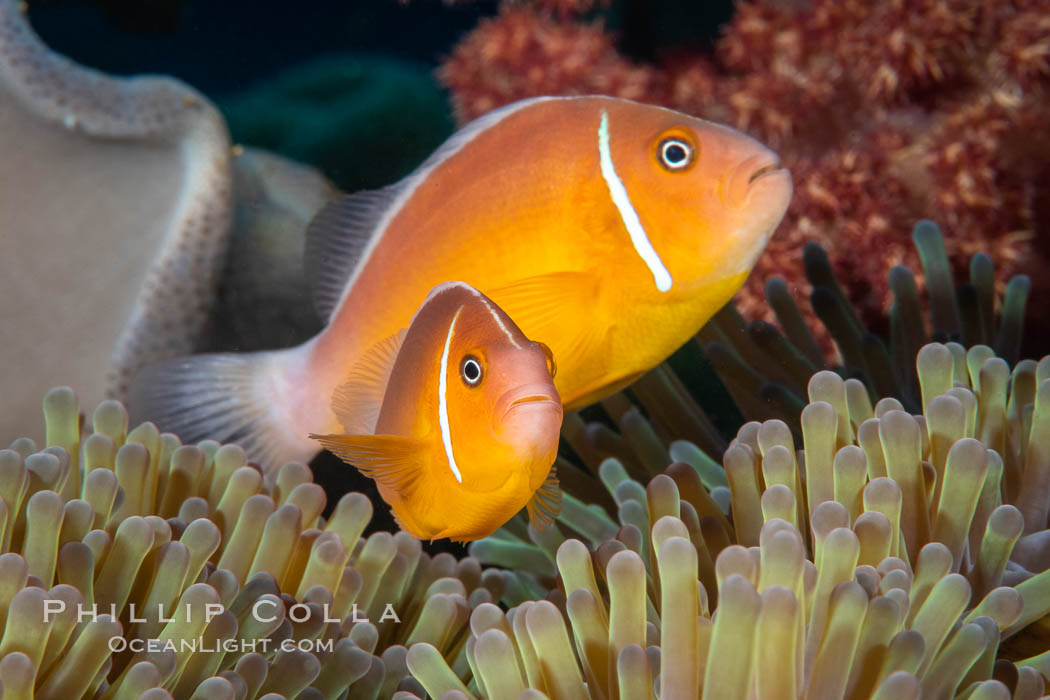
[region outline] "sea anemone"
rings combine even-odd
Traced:
[[[485,606],[471,617],[473,670],[484,695],[503,698],[483,685],[495,677],[515,688],[598,688],[604,698],[637,686],[648,698],[653,678],[663,687],[703,689],[706,696],[727,697],[816,694],[822,697],[949,696],[959,692],[1002,693],[995,668],[1028,698],[1040,696],[1050,654],[1022,640],[1010,640],[1011,652],[1029,652],[1015,663],[995,658],[1001,640],[1014,636],[1050,612],[1050,560],[1046,481],[1049,431],[1041,426],[1050,411],[1050,360],[1021,362],[1013,370],[983,345],[961,353],[941,343],[922,347],[916,360],[924,411],[915,417],[893,398],[872,405],[862,383],[824,370],[811,378],[801,421],[803,449],[797,450],[789,427],[779,419],[745,424],[724,455],[724,472],[677,461],[643,487],[612,457],[601,465],[601,478],[617,502],[617,522],[591,508],[582,516],[570,507],[555,533],[528,532],[533,548],[507,531],[475,545],[474,554],[515,568],[518,580],[532,567],[534,586],[550,578],[556,585],[544,603],[523,602],[505,615]],[[413,669],[431,694],[441,687],[435,676]],[[578,667],[565,657],[570,633],[581,661]],[[615,539],[598,542],[600,530],[616,528]],[[679,443],[670,452],[696,457]],[[522,668],[517,680],[506,669]]]
[[[90,430],[83,430],[73,391],[59,387],[45,396],[46,450],[21,437],[0,453],[1,582],[0,684],[20,697],[52,698],[89,696],[162,698],[307,697],[338,698],[350,687],[354,697],[390,697],[397,689],[421,690],[405,668],[405,645],[424,641],[452,656],[473,607],[502,597],[504,583],[500,571],[483,572],[476,559],[423,554],[420,542],[404,533],[380,532],[361,538],[373,512],[371,502],[359,493],[346,493],[324,519],[325,495],[304,464],[286,464],[268,481],[238,446],[209,442],[187,446],[146,422],[129,431],[127,412],[118,401],[105,401],[93,411]]]
[[[1039,697],[1043,682],[1038,671],[1022,663],[1014,673],[1014,689],[991,678],[1000,631],[1013,621],[1021,607],[1019,592],[1001,587],[972,606],[970,585],[962,575],[950,573],[951,555],[943,545],[928,545],[915,570],[896,557],[885,557],[878,567],[860,563],[863,535],[840,525],[822,533],[820,564],[816,566],[805,557],[804,536],[787,521],[770,517],[761,528],[758,547],[728,546],[715,560],[717,588],[696,584],[703,565],[689,523],[670,514],[661,516],[652,527],[653,552],[644,555],[623,544],[615,553],[595,559],[579,540],[568,539],[556,553],[565,591],[549,600],[524,603],[505,613],[494,605],[479,606],[471,616],[471,637],[466,646],[478,692],[468,691],[435,651],[422,643],[409,649],[408,665],[433,698],[455,690],[468,697],[515,698],[528,687],[554,698],[609,698],[784,697],[952,697],[958,689],[1007,697],[1016,687],[1023,697]],[[708,598],[708,591],[718,596],[717,612]],[[1011,664],[1000,661],[1000,672]]]
[[[905,266],[893,267],[885,282],[893,301],[889,313],[870,330],[863,320],[863,314],[849,303],[842,281],[837,277],[824,250],[817,244],[806,244],[802,259],[811,303],[822,329],[834,343],[834,355],[825,361],[827,354],[802,319],[803,315],[783,279],[775,278],[766,283],[765,300],[780,329],[762,321],[747,322],[731,306],[726,307],[698,334],[705,351],[741,408],[750,409],[750,417],[770,417],[769,412],[788,403],[799,409],[808,376],[822,367],[837,366],[842,374],[863,380],[872,398],[896,397],[910,410],[918,410],[920,390],[913,360],[918,349],[929,340],[950,341],[965,348],[986,344],[1009,363],[1016,363],[1021,355],[1026,304],[1032,282],[1022,274],[1007,281],[1001,300],[996,288],[995,268],[990,256],[976,252],[971,259],[967,282],[956,287],[941,231],[932,221],[922,220],[913,228],[912,239],[922,265],[918,276]],[[919,299],[917,277],[923,280],[929,298],[927,319]],[[768,401],[764,416],[756,396]]]
[[[458,562],[448,554],[431,557],[406,533],[362,536],[373,508],[361,494],[347,494],[324,519],[325,496],[305,465],[285,464],[268,479],[235,445],[185,445],[146,422],[130,430],[125,408],[113,400],[98,405],[86,430],[71,389],[53,389],[44,399],[46,450],[23,437],[0,453],[1,608],[0,682],[29,696],[84,695],[170,697],[373,697],[648,697],[772,695],[920,696],[1037,697],[1050,670],[1050,653],[1038,633],[1050,608],[1049,477],[1050,358],[1010,365],[987,346],[933,343],[921,347],[915,360],[919,408],[914,415],[893,397],[873,403],[864,382],[824,370],[810,377],[796,441],[787,422],[776,419],[744,424],[718,464],[689,441],[665,442],[658,427],[621,394],[603,402],[622,432],[570,423],[593,435],[577,445],[589,461],[603,444],[630,457],[601,459],[595,477],[563,458],[558,470],[616,513],[566,494],[557,524],[539,533],[517,518]],[[688,400],[669,371],[654,386]],[[97,613],[80,618],[78,605]],[[481,570],[484,562],[510,568]]]
[[[70,389],[54,389],[44,398],[47,450],[22,438],[0,453],[3,590],[0,683],[28,697],[98,694],[114,697],[316,697],[441,697],[541,697],[680,697],[758,694],[943,697],[956,694],[1039,696],[1050,653],[1024,630],[1050,611],[1050,562],[1046,486],[1050,359],[1010,367],[983,345],[961,353],[942,343],[923,346],[916,361],[924,413],[914,417],[892,398],[872,405],[861,383],[824,370],[810,380],[799,452],[788,426],[778,419],[744,425],[725,453],[724,470],[682,442],[666,451],[680,459],[642,485],[616,459],[605,459],[599,476],[617,505],[617,520],[568,496],[557,526],[514,541],[515,526],[475,545],[474,557],[429,556],[405,533],[362,536],[373,507],[361,494],[347,494],[323,520],[324,496],[304,465],[286,464],[268,482],[234,445],[187,445],[145,423],[129,431],[127,414],[117,401],[100,404],[85,431]],[[479,559],[495,558],[515,571],[482,570]],[[200,640],[201,649],[184,649],[181,640]],[[629,431],[646,434],[641,416]],[[1002,639],[1011,654],[997,659]],[[81,604],[95,613],[77,619]],[[133,644],[157,639],[157,649]]]

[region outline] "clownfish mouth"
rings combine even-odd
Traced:
[[[552,391],[549,387],[541,385],[529,385],[506,392],[498,401],[497,415],[505,416],[516,409],[527,406],[545,406],[554,405],[560,408],[561,402],[556,392]]]
[[[722,197],[726,205],[734,209],[748,207],[755,202],[755,198],[780,200],[788,198],[791,187],[790,172],[783,167],[780,160],[775,153],[763,148],[761,153],[744,159],[731,170],[725,182]]]
[[[551,397],[543,395],[530,395],[516,400],[511,404],[509,408],[513,408],[523,404],[532,403],[557,403]]]
[[[762,166],[752,172],[747,181],[749,186],[753,184],[758,180],[763,177],[776,172],[785,171],[778,160]]]

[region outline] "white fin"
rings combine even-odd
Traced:
[[[351,371],[346,382],[334,390],[331,403],[332,409],[347,433],[353,435],[369,435],[374,433],[393,367],[408,330],[403,329],[397,333],[381,341],[363,355]]]
[[[304,452],[304,442],[295,440],[294,429],[280,418],[281,413],[271,409],[287,401],[287,397],[272,395],[272,387],[282,382],[262,381],[269,372],[298,357],[290,351],[239,354],[206,354],[171,360],[145,368],[133,380],[126,400],[133,425],[141,421],[152,420],[161,431],[174,433],[187,445],[207,439],[239,444],[266,472],[275,471],[289,461],[308,461],[314,452]]]
[[[314,304],[320,317],[327,323],[340,301],[347,283],[376,233],[378,222],[389,209],[401,188],[398,183],[379,190],[361,192],[336,199],[318,212],[307,228],[304,255],[305,272],[313,287]]]
[[[494,110],[470,122],[451,136],[413,172],[398,182],[379,190],[359,192],[334,201],[319,212],[307,229],[304,256],[306,274],[313,284],[315,305],[321,318],[327,322],[340,304],[363,262],[367,260],[389,223],[434,169],[463,148],[480,133],[497,124],[512,113],[539,102],[558,99],[578,99],[573,97],[548,97],[544,96],[519,101]]]

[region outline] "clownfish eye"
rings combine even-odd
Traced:
[[[461,378],[466,385],[471,387],[476,386],[480,383],[483,377],[483,370],[480,361],[475,357],[471,355],[465,355],[460,364],[460,374]]]
[[[694,157],[694,147],[684,139],[676,137],[671,137],[663,140],[659,143],[657,151],[661,165],[671,171],[679,171],[683,170],[692,164]]]
[[[548,370],[552,379],[556,376],[557,366],[551,349],[545,343],[538,342],[536,343],[544,353],[546,357],[547,365]]]

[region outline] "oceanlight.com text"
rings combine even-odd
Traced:
[[[297,650],[313,653],[334,651],[335,639],[306,639],[300,640],[288,639],[277,641],[265,638],[259,639],[230,639],[218,640],[201,637],[181,639],[128,639],[118,636],[109,638],[108,647],[111,652],[116,653],[129,650],[133,653],[173,651],[179,653],[210,653],[214,652],[229,653],[258,653],[265,654],[272,650],[290,651]]]

